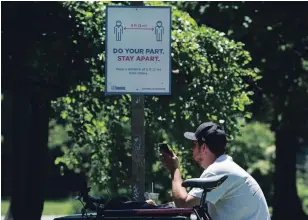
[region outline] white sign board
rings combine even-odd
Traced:
[[[107,6],[106,13],[106,81],[105,90],[106,94],[141,94],[164,95],[171,94],[171,7],[162,7],[142,6],[138,7],[116,6]]]

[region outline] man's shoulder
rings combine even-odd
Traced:
[[[238,165],[232,160],[234,159],[230,156],[225,154],[216,159],[206,170],[210,172],[213,172],[225,170],[225,168],[230,168],[230,164],[231,166]]]
[[[231,176],[239,178],[248,177],[250,176],[248,172],[246,171],[239,165],[235,162],[233,160],[231,156],[227,155],[223,155],[222,157],[217,158],[217,160],[212,164],[202,173],[201,178],[204,177],[210,176],[228,174],[226,175]]]

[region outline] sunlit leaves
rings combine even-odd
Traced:
[[[248,52],[243,49],[243,44],[226,38],[225,34],[208,27],[198,25],[188,14],[173,7],[172,12],[172,69],[176,71],[172,75],[172,96],[145,96],[145,102],[146,136],[145,140],[146,150],[146,169],[159,180],[162,175],[166,175],[157,164],[157,143],[163,140],[169,143],[179,156],[189,155],[181,158],[182,169],[184,177],[197,173],[189,156],[191,153],[188,142],[183,143],[183,131],[194,129],[203,121],[212,120],[223,125],[228,132],[231,139],[237,132],[237,118],[250,116],[245,107],[251,103],[250,96],[252,95],[247,89],[244,80],[248,78],[254,81],[258,76],[255,70],[246,68],[251,59]],[[63,2],[62,4],[70,11],[72,20],[76,23],[76,32],[90,41],[88,48],[90,52],[84,61],[89,65],[89,70],[85,74],[91,74],[91,81],[81,83],[75,87],[65,96],[53,102],[53,108],[69,126],[68,132],[72,142],[71,146],[64,149],[64,156],[56,161],[65,163],[69,168],[87,172],[90,181],[103,187],[108,185],[115,188],[126,185],[129,180],[131,161],[131,95],[105,96],[104,92],[105,80],[104,76],[105,46],[105,10],[106,2]],[[162,2],[146,2],[147,5],[162,5],[167,4]],[[73,36],[72,42],[79,43]],[[111,184],[117,181],[117,185]],[[108,181],[112,178],[112,182]]]

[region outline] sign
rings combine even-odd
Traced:
[[[171,95],[171,7],[134,6],[107,6],[106,13],[106,69],[105,92],[108,94],[129,94],[144,95],[148,94],[157,95]]]

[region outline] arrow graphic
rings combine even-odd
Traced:
[[[152,30],[153,32],[154,28],[140,28],[134,27],[130,28],[124,27],[124,30],[128,29],[129,31],[129,29],[142,30]]]

